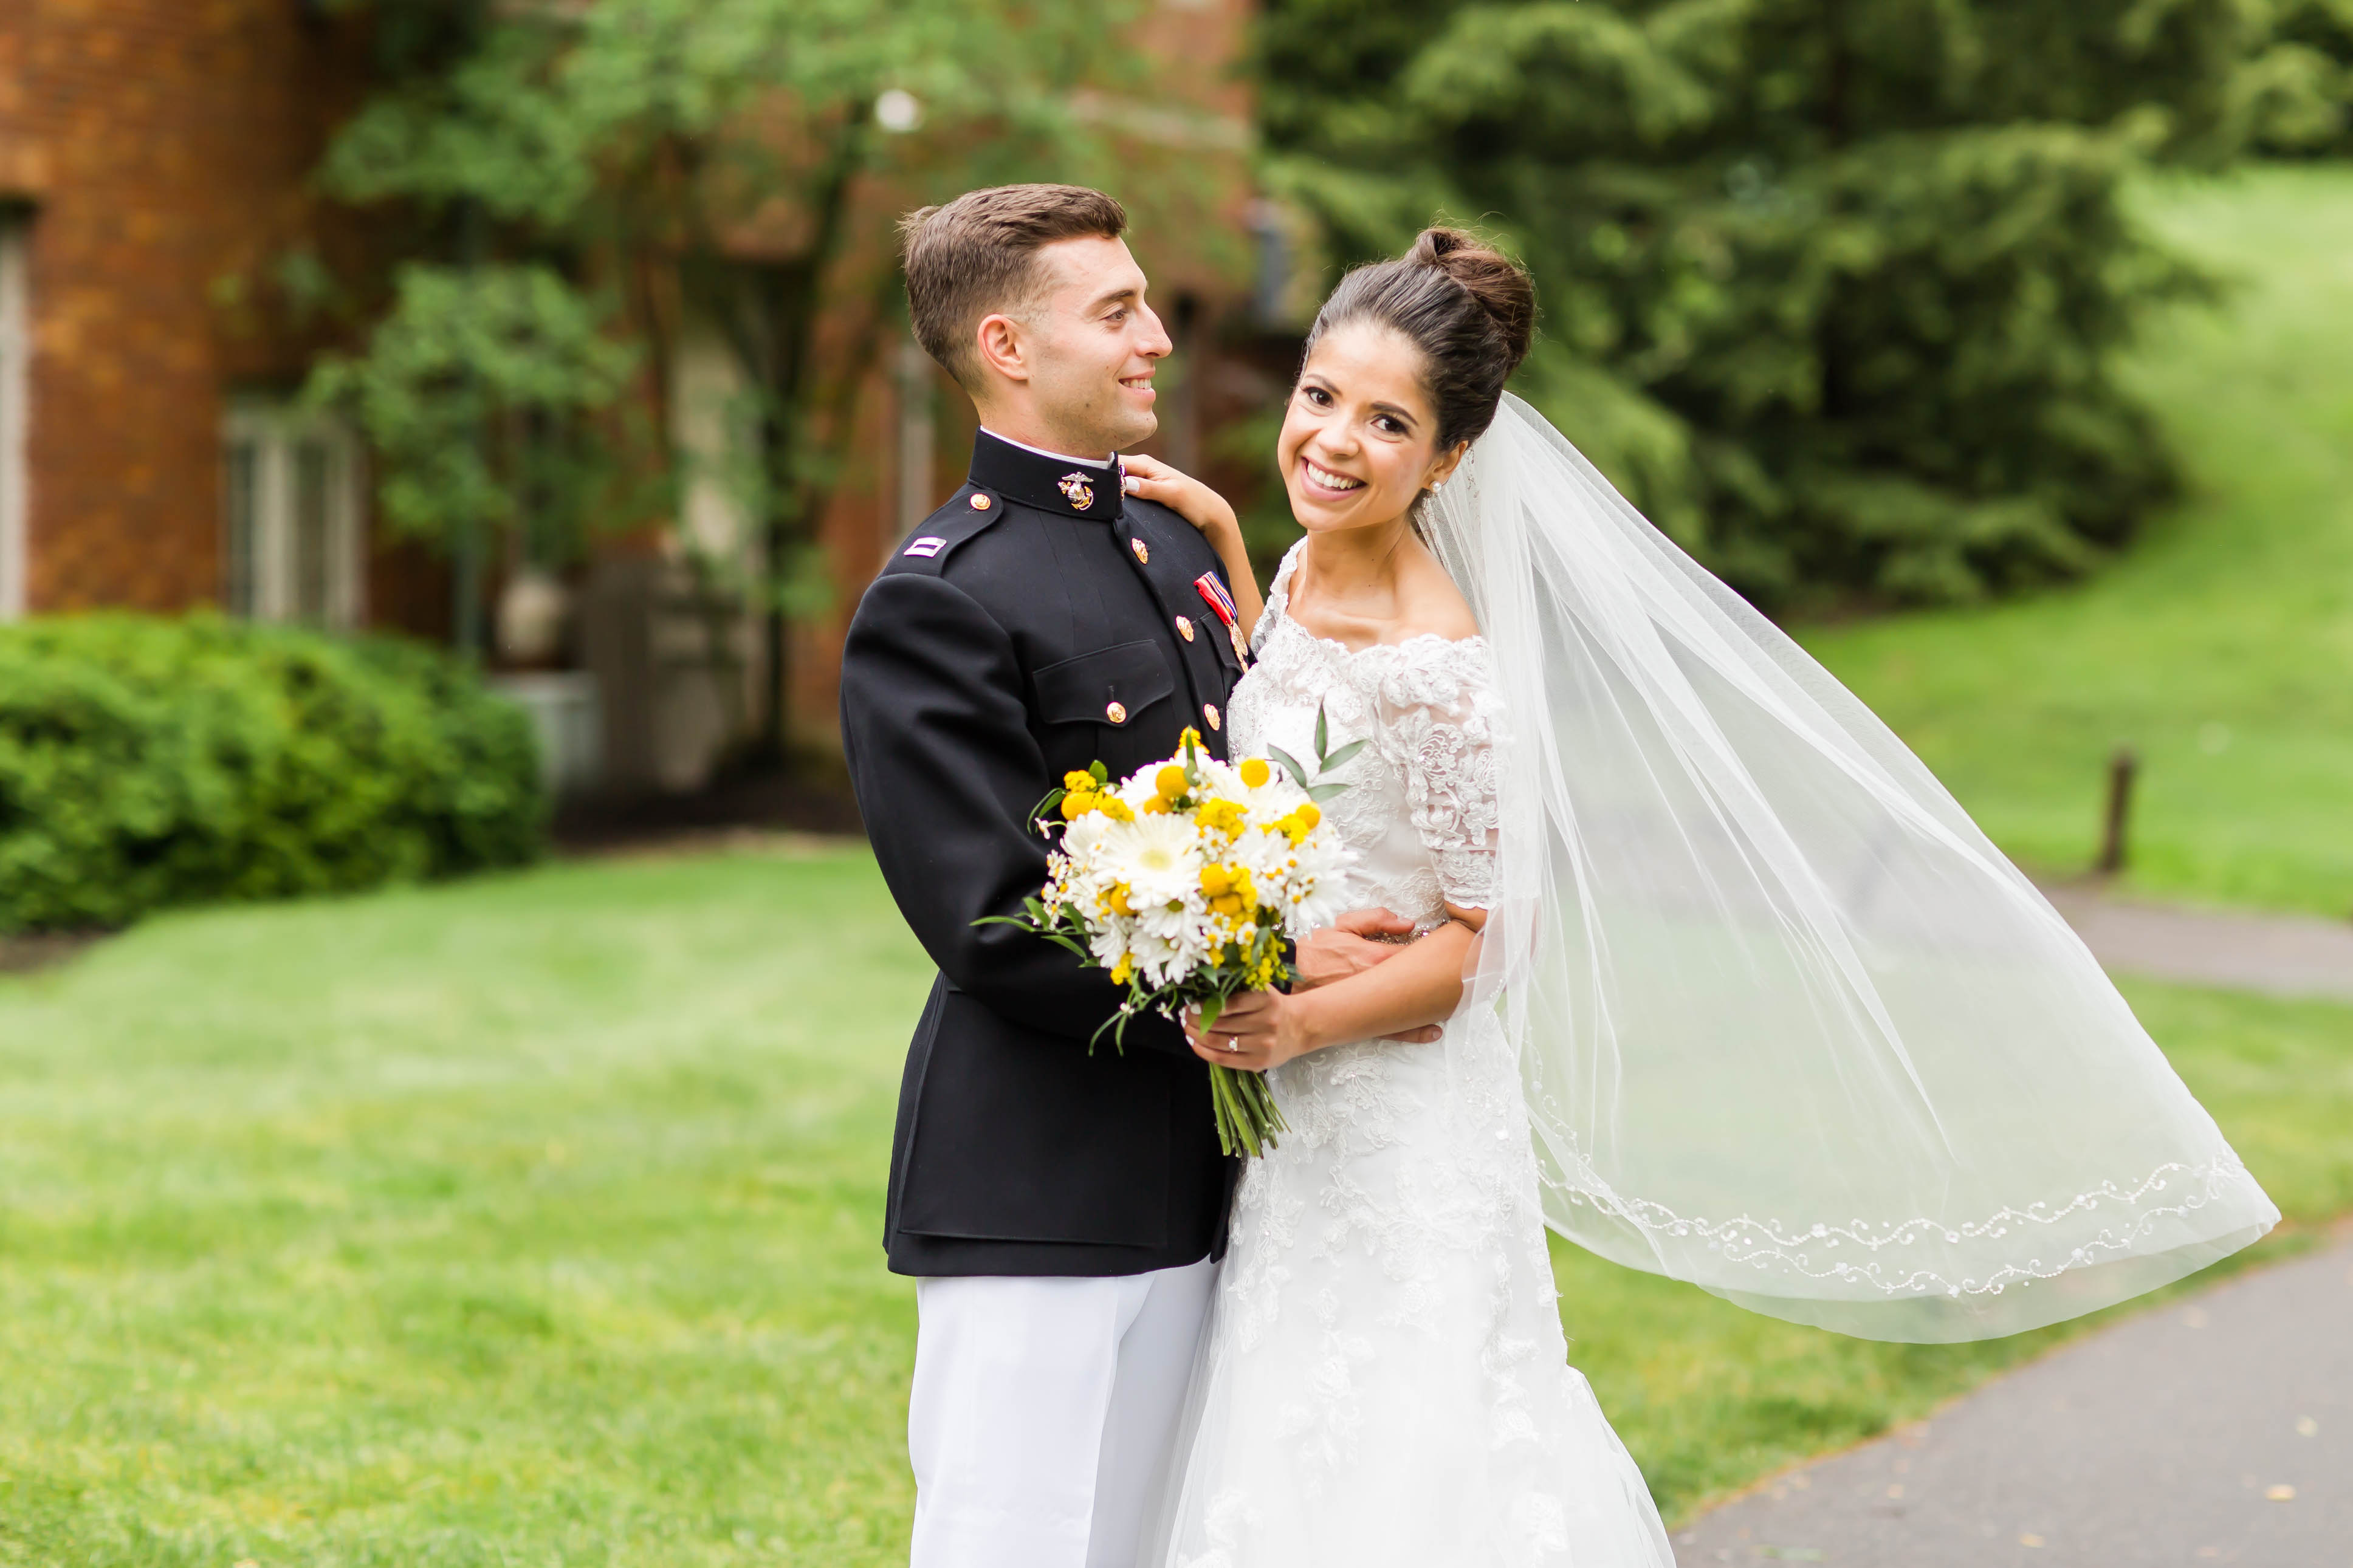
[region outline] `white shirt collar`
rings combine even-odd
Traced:
[[[1116,459],[1085,459],[1050,451],[1004,437],[982,426],[983,431],[993,438],[1029,452],[1048,458],[1059,463],[1069,463],[1098,469],[1109,469]]]

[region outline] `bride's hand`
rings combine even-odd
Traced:
[[[1214,1065],[1262,1073],[1311,1049],[1304,1038],[1293,997],[1276,992],[1244,992],[1232,997],[1221,1011],[1212,1032],[1203,1032],[1199,1007],[1187,1009],[1184,1022],[1187,1037],[1198,1057]]]
[[[1130,455],[1122,458],[1124,493],[1169,507],[1197,529],[1218,555],[1239,612],[1240,635],[1246,639],[1253,634],[1264,604],[1237,517],[1231,506],[1216,490],[1155,458]]]
[[[1138,455],[1121,458],[1125,493],[1165,505],[1182,515],[1215,546],[1223,544],[1229,536],[1238,543],[1240,537],[1237,516],[1229,503],[1206,484],[1154,458]]]

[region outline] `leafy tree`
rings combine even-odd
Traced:
[[[463,268],[408,264],[396,273],[392,307],[359,356],[326,355],[313,370],[311,396],[351,408],[372,439],[385,475],[380,496],[385,515],[396,530],[432,540],[454,541],[483,527],[525,527],[537,559],[559,558],[607,468],[586,417],[609,407],[624,388],[636,357],[607,331],[603,311],[544,265],[532,263]]]
[[[680,529],[677,538],[716,605],[754,602],[763,612],[769,689],[761,728],[769,749],[785,745],[788,616],[821,606],[827,591],[812,532],[836,479],[859,389],[899,310],[892,221],[902,207],[976,185],[1024,178],[1086,179],[1112,174],[1115,151],[1084,119],[1082,87],[1138,79],[1120,29],[1132,5],[1074,0],[575,0],[567,4],[492,4],[488,0],[374,0],[384,84],[335,139],[322,171],[326,189],[350,203],[396,203],[417,219],[395,300],[363,357],[323,369],[320,393],[351,399],[387,458],[386,495],[396,516],[445,534],[511,515],[516,468],[454,433],[522,409],[534,436],[586,460],[629,384],[596,334],[638,353],[658,404],[691,317],[715,325],[742,372],[754,458],[735,478],[759,537],[754,573]],[[456,405],[435,406],[431,393],[453,385],[470,389]],[[685,459],[663,454],[674,481]]]
[[[2251,63],[2245,90],[2257,143],[2265,152],[2286,155],[2353,153],[2353,0],[2280,0],[2272,47]]]
[[[2171,478],[2154,426],[2112,379],[2112,360],[2155,305],[2199,291],[2202,279],[2141,232],[2123,200],[2126,179],[2150,160],[2217,165],[2248,135],[2247,62],[2266,34],[2263,0],[1270,0],[1261,41],[1261,117],[1281,185],[1320,217],[1344,258],[1391,252],[1436,213],[1488,223],[1524,255],[1538,279],[1546,331],[1521,384],[1651,512],[1757,598],[1785,604],[1834,595],[1952,601],[2080,571],[2126,537]]]

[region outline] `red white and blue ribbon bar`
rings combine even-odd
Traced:
[[[1195,585],[1202,597],[1223,622],[1230,628],[1239,626],[1239,609],[1226,587],[1214,573],[1206,573],[1195,580]]]

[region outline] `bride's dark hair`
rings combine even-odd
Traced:
[[[1347,273],[1320,310],[1304,345],[1309,355],[1327,331],[1361,321],[1388,327],[1419,348],[1425,360],[1424,381],[1438,418],[1437,448],[1441,451],[1483,434],[1496,414],[1504,384],[1530,349],[1536,307],[1531,278],[1518,264],[1469,233],[1434,226],[1423,231],[1404,258],[1358,266]]]

